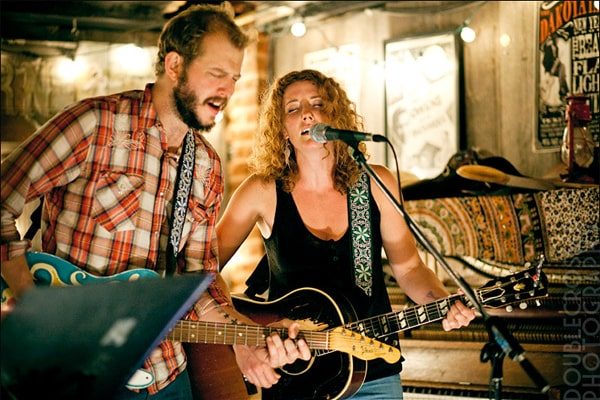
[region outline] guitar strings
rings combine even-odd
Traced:
[[[459,298],[465,300],[466,296],[459,294],[455,294],[443,299],[438,300],[424,305],[416,305],[400,311],[387,313],[377,317],[373,317],[362,320],[349,323],[344,326],[352,330],[357,329],[368,336],[376,338],[382,337],[421,325],[426,322],[432,322],[444,318],[449,308],[449,301],[455,301]],[[490,287],[483,287],[474,291],[480,301],[485,302],[483,296],[497,290],[501,290],[513,285],[523,280],[523,276],[527,279],[536,279],[530,275],[528,270],[514,276],[514,280],[508,281],[498,281],[501,283]],[[391,327],[387,326],[383,327],[380,320],[384,320],[390,323]],[[418,314],[419,310],[423,310],[425,314],[425,318],[421,319]],[[404,319],[406,326],[401,326]],[[445,303],[442,309],[438,306]]]
[[[169,337],[175,339],[196,340],[203,343],[222,344],[250,344],[259,345],[263,343],[268,335],[275,332],[284,338],[288,335],[286,329],[259,326],[243,325],[233,325],[221,323],[216,323],[200,321],[185,321],[180,321],[169,334]],[[329,331],[302,331],[301,334],[304,339],[311,343],[313,348],[326,348],[329,341]]]
[[[459,295],[452,295],[452,296],[424,305],[413,306],[401,311],[388,313],[378,317],[374,317],[359,321],[354,322],[346,325],[349,329],[358,328],[370,333],[375,337],[380,337],[389,335],[413,327],[417,326],[426,321],[433,321],[443,318],[445,314],[440,308],[438,304],[447,303],[461,296]],[[391,326],[383,327],[382,320],[388,322]],[[419,316],[420,309],[424,314],[424,318],[422,321]],[[402,326],[401,321],[405,321],[406,325]],[[450,306],[446,306],[446,311]]]
[[[348,336],[338,335],[337,340],[352,345],[356,343],[357,337],[371,339],[382,337],[430,322],[444,318],[450,307],[450,303],[460,299],[465,299],[465,295],[456,294],[427,304],[413,306],[400,311],[387,313],[377,317],[373,317],[345,324],[344,327],[351,331]],[[239,343],[259,345],[263,344],[266,337],[276,331],[281,337],[286,337],[287,333],[285,329],[259,326],[242,325],[242,326],[200,321],[179,321],[175,328],[170,332],[169,337],[176,339],[194,339],[204,343],[211,343],[209,337],[214,338],[212,344],[235,344]],[[302,331],[301,335],[314,350],[327,350],[319,353],[324,354],[331,352],[330,341],[330,334],[335,328],[324,331]],[[484,302],[484,295],[515,284],[523,280],[522,275],[529,279],[537,279],[528,274],[529,270],[515,276],[513,280],[488,287],[483,287],[474,291],[480,301]],[[370,341],[372,345],[389,346],[383,343]],[[380,321],[386,321],[385,328]],[[402,327],[402,320],[406,325]]]

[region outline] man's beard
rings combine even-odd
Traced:
[[[196,95],[187,87],[187,71],[184,71],[183,75],[180,77],[176,86],[173,90],[173,94],[177,111],[179,114],[183,122],[189,127],[196,129],[196,130],[208,132],[214,127],[215,123],[213,123],[206,125],[201,122],[194,111],[199,101]]]

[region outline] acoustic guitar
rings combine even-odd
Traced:
[[[261,324],[265,325],[284,319],[297,320],[306,325],[324,326],[326,330],[340,326],[368,337],[377,339],[443,319],[453,303],[458,300],[470,304],[464,295],[457,294],[427,304],[408,307],[401,311],[388,313],[364,319],[358,320],[352,306],[341,296],[334,296],[317,289],[304,287],[292,291],[276,300],[264,302],[234,295],[233,300],[236,309]],[[363,383],[367,370],[367,363],[347,352],[341,352],[324,349],[312,349],[313,357],[308,361],[299,360],[280,369],[281,377],[278,383],[269,389],[262,389],[262,399],[336,399],[347,398],[356,392]],[[541,272],[541,263],[536,266],[506,277],[494,279],[475,291],[477,298],[487,307],[504,307],[510,304],[547,296],[547,277]]]

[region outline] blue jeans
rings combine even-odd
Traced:
[[[166,387],[161,390],[154,395],[150,395],[147,390],[142,390],[138,393],[130,390],[124,387],[120,389],[115,398],[115,400],[192,400],[192,394],[189,376],[187,370],[184,370],[177,378]]]
[[[354,400],[403,400],[403,395],[400,374],[389,376],[364,383],[359,390],[349,399]]]

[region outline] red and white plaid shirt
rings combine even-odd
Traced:
[[[43,126],[2,163],[1,178],[1,259],[5,260],[25,253],[31,244],[19,237],[14,220],[20,215],[26,202],[44,195],[43,232],[43,250],[56,255],[93,274],[105,276],[136,268],[148,268],[162,273],[165,269],[165,254],[178,156],[167,152],[167,133],[158,120],[152,101],[152,83],[142,91],[132,91],[80,101],[64,110]],[[215,227],[223,192],[223,182],[221,164],[217,153],[200,134],[195,133],[196,147],[194,180],[181,241],[178,272],[218,271],[217,241]],[[186,361],[180,342],[163,341],[145,363],[157,380],[149,389],[152,394],[164,387],[185,369]],[[228,302],[225,296],[214,283],[208,291],[220,303]],[[197,319],[197,313],[191,312],[188,318]]]

